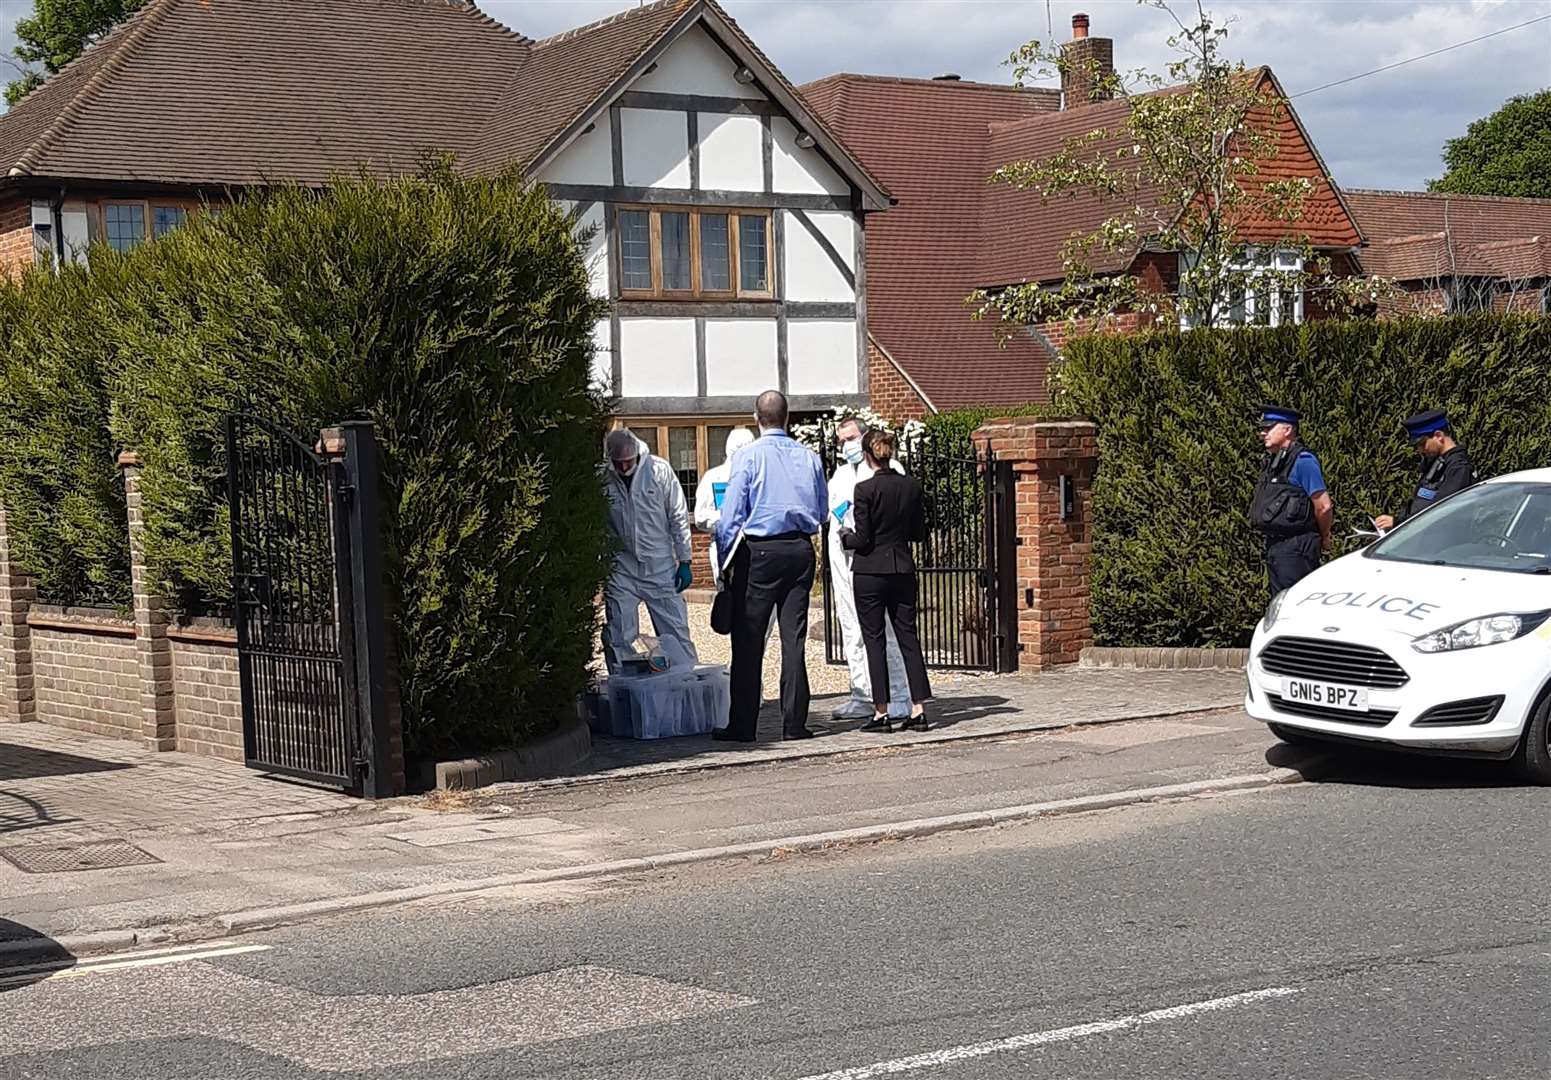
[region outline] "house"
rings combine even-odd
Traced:
[[[588,255],[596,292],[614,301],[611,315],[597,326],[596,380],[615,400],[616,413],[674,465],[692,494],[698,474],[720,461],[726,429],[749,421],[753,395],[779,386],[799,411],[868,403],[865,218],[889,207],[890,196],[715,0],[660,0],[540,41],[509,30],[463,0],[153,0],[0,119],[0,265],[12,270],[40,259],[80,260],[95,240],[119,249],[154,240],[192,214],[243,189],[278,183],[318,186],[362,168],[378,174],[412,173],[429,152],[451,153],[456,169],[476,174],[514,169],[545,185],[590,234]]]
[[[948,74],[934,79],[889,79],[842,73],[802,87],[815,109],[898,200],[891,213],[867,223],[867,291],[874,399],[903,417],[969,405],[1014,405],[1047,397],[1046,371],[1072,329],[1061,323],[1019,328],[1007,339],[988,323],[971,323],[965,299],[972,291],[1026,282],[1053,283],[1063,278],[1063,246],[1070,237],[1090,234],[1119,209],[1094,197],[1059,198],[1044,204],[1038,195],[987,180],[1001,165],[1054,155],[1072,138],[1122,124],[1128,105],[1121,100],[1090,100],[1089,63],[1113,71],[1113,41],[1089,36],[1089,17],[1078,14],[1066,50],[1077,62],[1061,91],[972,83]],[[1356,273],[1363,232],[1299,119],[1289,106],[1277,121],[1279,152],[1261,171],[1264,179],[1306,177],[1313,185],[1298,227],[1337,273]],[[1224,320],[1272,325],[1319,316],[1316,298],[1280,293],[1272,285],[1242,297]],[[1097,272],[1138,274],[1154,292],[1178,289],[1180,255],[1142,244],[1093,267]],[[1247,223],[1243,238],[1269,244],[1284,237],[1286,224],[1268,218]],[[1284,270],[1302,266],[1296,251],[1267,251],[1266,262]],[[1140,313],[1119,316],[1114,325],[1122,331],[1139,329],[1150,317]],[[1285,99],[1273,73],[1262,67],[1253,76]],[[1098,154],[1119,148],[1118,139],[1095,143]]]
[[[1368,240],[1359,257],[1366,272],[1395,281],[1404,294],[1386,301],[1383,309],[1389,314],[1422,314],[1485,311],[1544,313],[1551,311],[1551,199],[1515,198],[1434,193],[1346,189],[1344,193]]]

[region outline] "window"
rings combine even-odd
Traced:
[[[1228,268],[1231,273],[1245,276],[1235,281],[1228,291],[1227,299],[1219,305],[1213,322],[1219,326],[1272,326],[1301,323],[1304,317],[1304,297],[1301,283],[1287,281],[1283,275],[1300,273],[1303,267],[1302,257],[1295,251],[1251,251],[1244,261]],[[1188,270],[1190,256],[1181,256],[1181,271]],[[1196,324],[1182,315],[1181,324],[1185,329]]]
[[[187,212],[184,207],[176,206],[156,206],[152,208],[153,235],[158,238],[163,236],[186,222]]]
[[[136,203],[109,203],[104,206],[104,225],[109,246],[116,251],[126,251],[145,239],[145,205]]]
[[[689,511],[693,511],[696,491],[700,474],[698,446],[698,428],[693,426],[668,428],[668,452],[666,456],[684,491]]]
[[[759,210],[704,210],[632,207],[619,209],[617,218],[620,248],[621,296],[628,299],[653,298],[772,298],[770,212]]]

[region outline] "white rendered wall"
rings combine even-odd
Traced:
[[[776,192],[791,193],[846,195],[850,192],[849,184],[829,166],[816,149],[801,149],[796,146],[797,129],[788,119],[779,116],[772,118],[773,146],[773,187]]]
[[[606,395],[612,393],[611,323],[607,318],[595,323],[592,336],[594,347],[591,371],[591,383],[602,393]]]
[[[855,291],[834,261],[802,222],[791,211],[782,211],[785,216],[786,280],[786,296],[788,300],[803,302],[850,302],[855,300]],[[841,212],[804,211],[806,216],[835,249],[844,264],[854,275],[855,249],[855,221],[852,214]]]
[[[707,392],[711,395],[755,395],[778,386],[777,343],[776,325],[773,319],[706,319]]]
[[[589,277],[589,291],[595,297],[608,298],[608,260],[607,237],[605,229],[605,208],[603,204],[595,204],[577,220],[576,228],[579,235],[587,229],[592,229],[585,256]]]
[[[606,118],[597,123],[591,132],[581,135],[535,178],[548,183],[606,185],[612,184],[611,139]]]
[[[638,80],[630,88],[638,91],[757,99],[763,95],[751,85],[740,84],[733,77],[738,65],[703,29],[696,27],[683,35],[657,62],[656,70]]]
[[[620,394],[626,397],[694,397],[698,394],[695,325],[694,318],[628,318],[620,321],[622,383]]]
[[[637,109],[620,109],[624,183],[630,187],[653,186],[686,189],[690,187],[687,115],[680,111]]]
[[[703,189],[758,192],[763,190],[763,125],[759,116],[738,114],[699,113],[697,121],[700,151],[700,181]]]
[[[793,395],[830,394],[854,394],[859,392],[857,361],[857,334],[854,320],[794,320],[788,322],[788,393]]]

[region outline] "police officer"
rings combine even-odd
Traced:
[[[1406,509],[1397,516],[1383,515],[1374,519],[1376,527],[1385,532],[1430,506],[1475,484],[1479,478],[1464,449],[1454,439],[1444,410],[1430,410],[1415,415],[1402,422],[1408,439],[1423,460],[1420,485]]]
[[[1267,565],[1272,595],[1287,589],[1317,568],[1321,552],[1330,550],[1333,507],[1317,458],[1300,443],[1298,429],[1301,414],[1290,408],[1268,405],[1259,408],[1260,427],[1266,454],[1251,506],[1251,522],[1265,535]]]

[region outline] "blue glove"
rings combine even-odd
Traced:
[[[690,562],[680,562],[675,573],[675,590],[681,593],[692,585],[692,570]]]

